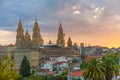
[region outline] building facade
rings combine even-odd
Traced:
[[[58,34],[56,44],[62,47],[65,47],[65,39],[64,38],[65,34],[63,33],[63,29],[61,24],[61,22],[58,30]]]
[[[19,69],[24,56],[26,56],[30,63],[31,68],[32,67],[39,66],[40,64],[40,59],[45,58],[50,58],[58,56],[74,57],[78,56],[78,52],[76,52],[76,51],[72,49],[72,42],[70,37],[69,36],[68,43],[68,47],[65,47],[65,41],[64,37],[65,35],[63,31],[63,29],[61,24],[61,22],[59,26],[58,33],[56,43],[57,44],[52,44],[51,41],[48,45],[44,45],[44,41],[40,33],[40,29],[39,26],[38,21],[39,20],[35,19],[33,30],[33,32],[32,36],[30,35],[28,30],[27,29],[24,33],[24,29],[22,23],[22,22],[23,21],[19,20],[18,27],[16,31],[17,31],[16,38],[16,45],[14,46],[10,46],[6,47],[5,51],[1,51],[1,56],[3,52],[7,54],[13,59],[15,60],[15,68],[18,69]]]
[[[29,34],[28,30],[27,29],[25,34],[24,35],[24,30],[22,25],[22,21],[20,19],[19,21],[17,30],[16,41],[16,47],[19,49],[39,49],[40,44],[41,45],[43,45],[44,42],[42,36],[41,38],[40,30],[37,19],[35,19],[33,31],[32,40],[31,37]]]

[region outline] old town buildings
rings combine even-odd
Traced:
[[[72,47],[72,41],[70,37],[68,39],[67,44],[67,48],[65,45],[65,32],[64,34],[61,22],[58,28],[58,32],[57,39],[55,44],[51,43],[51,41],[46,45],[44,45],[44,39],[41,34],[40,28],[38,22],[37,18],[36,20],[35,18],[34,25],[32,35],[30,35],[28,30],[24,30],[23,24],[21,19],[20,21],[19,19],[18,25],[16,37],[16,45],[12,45],[6,46],[4,53],[4,54],[8,54],[11,58],[15,60],[15,68],[18,69],[19,69],[20,66],[23,58],[25,56],[27,57],[30,63],[31,67],[39,66],[41,62],[41,60],[45,59],[49,59],[53,57],[58,57],[62,56],[71,57],[69,58],[74,57],[78,57],[79,53],[79,51],[77,51],[73,48]]]

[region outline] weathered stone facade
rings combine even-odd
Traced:
[[[37,19],[35,19],[33,31],[32,40],[30,35],[27,29],[24,35],[24,30],[22,25],[22,21],[20,19],[19,21],[17,30],[16,41],[16,48],[13,49],[12,52],[8,51],[6,52],[8,53],[10,57],[14,58],[15,62],[15,68],[19,68],[21,64],[23,58],[25,55],[28,59],[30,63],[31,68],[33,66],[38,66],[39,64],[39,50],[38,52],[40,45],[43,45],[43,41],[44,42],[41,36],[40,31],[40,30]]]
[[[36,18],[34,25],[32,38],[32,49],[39,49],[40,45],[43,45],[43,40],[40,34],[40,30],[37,19]]]
[[[58,30],[57,43],[56,41],[57,45],[58,45],[62,47],[65,47],[65,38],[64,40],[65,33],[64,35],[62,27],[61,22]]]
[[[68,48],[72,48],[72,41],[70,37],[68,39],[67,46]]]
[[[35,21],[33,31],[32,40],[29,34],[28,30],[27,29],[25,34],[24,35],[24,31],[21,20],[19,21],[18,26],[16,38],[16,47],[19,49],[39,49],[39,46],[44,44],[42,43],[44,42],[41,36],[40,31],[40,30],[37,19],[35,19]]]
[[[22,25],[22,21],[20,19],[19,21],[17,30],[16,41],[16,45],[15,47],[11,49],[12,48],[6,49],[9,51],[6,51],[9,56],[15,60],[15,68],[18,69],[19,69],[20,66],[23,58],[25,56],[27,57],[30,63],[31,67],[38,66],[39,66],[40,59],[45,58],[50,58],[55,56],[59,56],[74,57],[78,56],[78,52],[76,52],[76,51],[72,49],[72,42],[70,36],[67,43],[67,48],[65,47],[65,43],[64,36],[65,36],[63,32],[62,26],[61,23],[58,30],[58,34],[56,44],[52,44],[51,41],[50,41],[48,45],[43,45],[44,43],[44,41],[42,37],[41,38],[40,30],[37,19],[36,18],[34,24],[33,33],[31,37],[27,29],[25,33],[24,34],[24,30]],[[31,38],[32,36],[32,40]],[[43,48],[40,48],[41,47]]]
[[[24,31],[21,20],[19,20],[17,32],[16,39],[16,47],[19,48],[23,48],[24,42],[23,43],[24,39]]]

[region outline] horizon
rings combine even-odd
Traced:
[[[13,1],[5,0],[0,0],[0,26],[0,44],[4,45],[11,44],[15,44],[16,40],[16,30],[18,26],[19,19],[21,19],[23,24],[24,32],[25,32],[27,28],[31,36],[32,35],[32,31],[35,19],[37,17],[39,24],[41,35],[45,42],[45,44],[49,42],[50,39],[53,43],[56,43],[58,31],[58,28],[61,21],[63,29],[63,30],[65,34],[65,42],[67,42],[69,36],[71,37],[72,41],[78,43],[78,44],[83,43],[93,45],[98,45],[107,47],[111,48],[112,47],[120,47],[120,4],[120,0],[90,0],[92,1],[86,0],[71,0],[67,1],[63,0],[35,0],[37,1],[29,0],[11,0]]]

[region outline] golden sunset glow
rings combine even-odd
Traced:
[[[37,16],[41,33],[41,35],[43,38],[46,45],[49,41],[50,40],[54,43],[56,43],[58,27],[60,22],[62,23],[63,30],[65,34],[65,41],[67,42],[69,36],[70,36],[74,44],[75,41],[78,45],[82,42],[86,44],[87,45],[92,45],[92,46],[96,45],[110,47],[108,48],[115,47],[120,47],[120,4],[120,0],[91,0],[93,1],[87,0],[71,0],[67,1],[61,0],[51,0],[49,1],[45,0],[41,0],[31,1],[33,0],[28,1],[20,0],[21,1],[12,0],[14,1],[2,0],[0,2],[0,20],[0,44],[4,45],[7,44],[15,44],[16,40],[16,30],[18,26],[18,22],[20,18],[21,18],[25,32],[27,28],[28,29],[32,37],[32,32],[34,20],[36,17]]]

